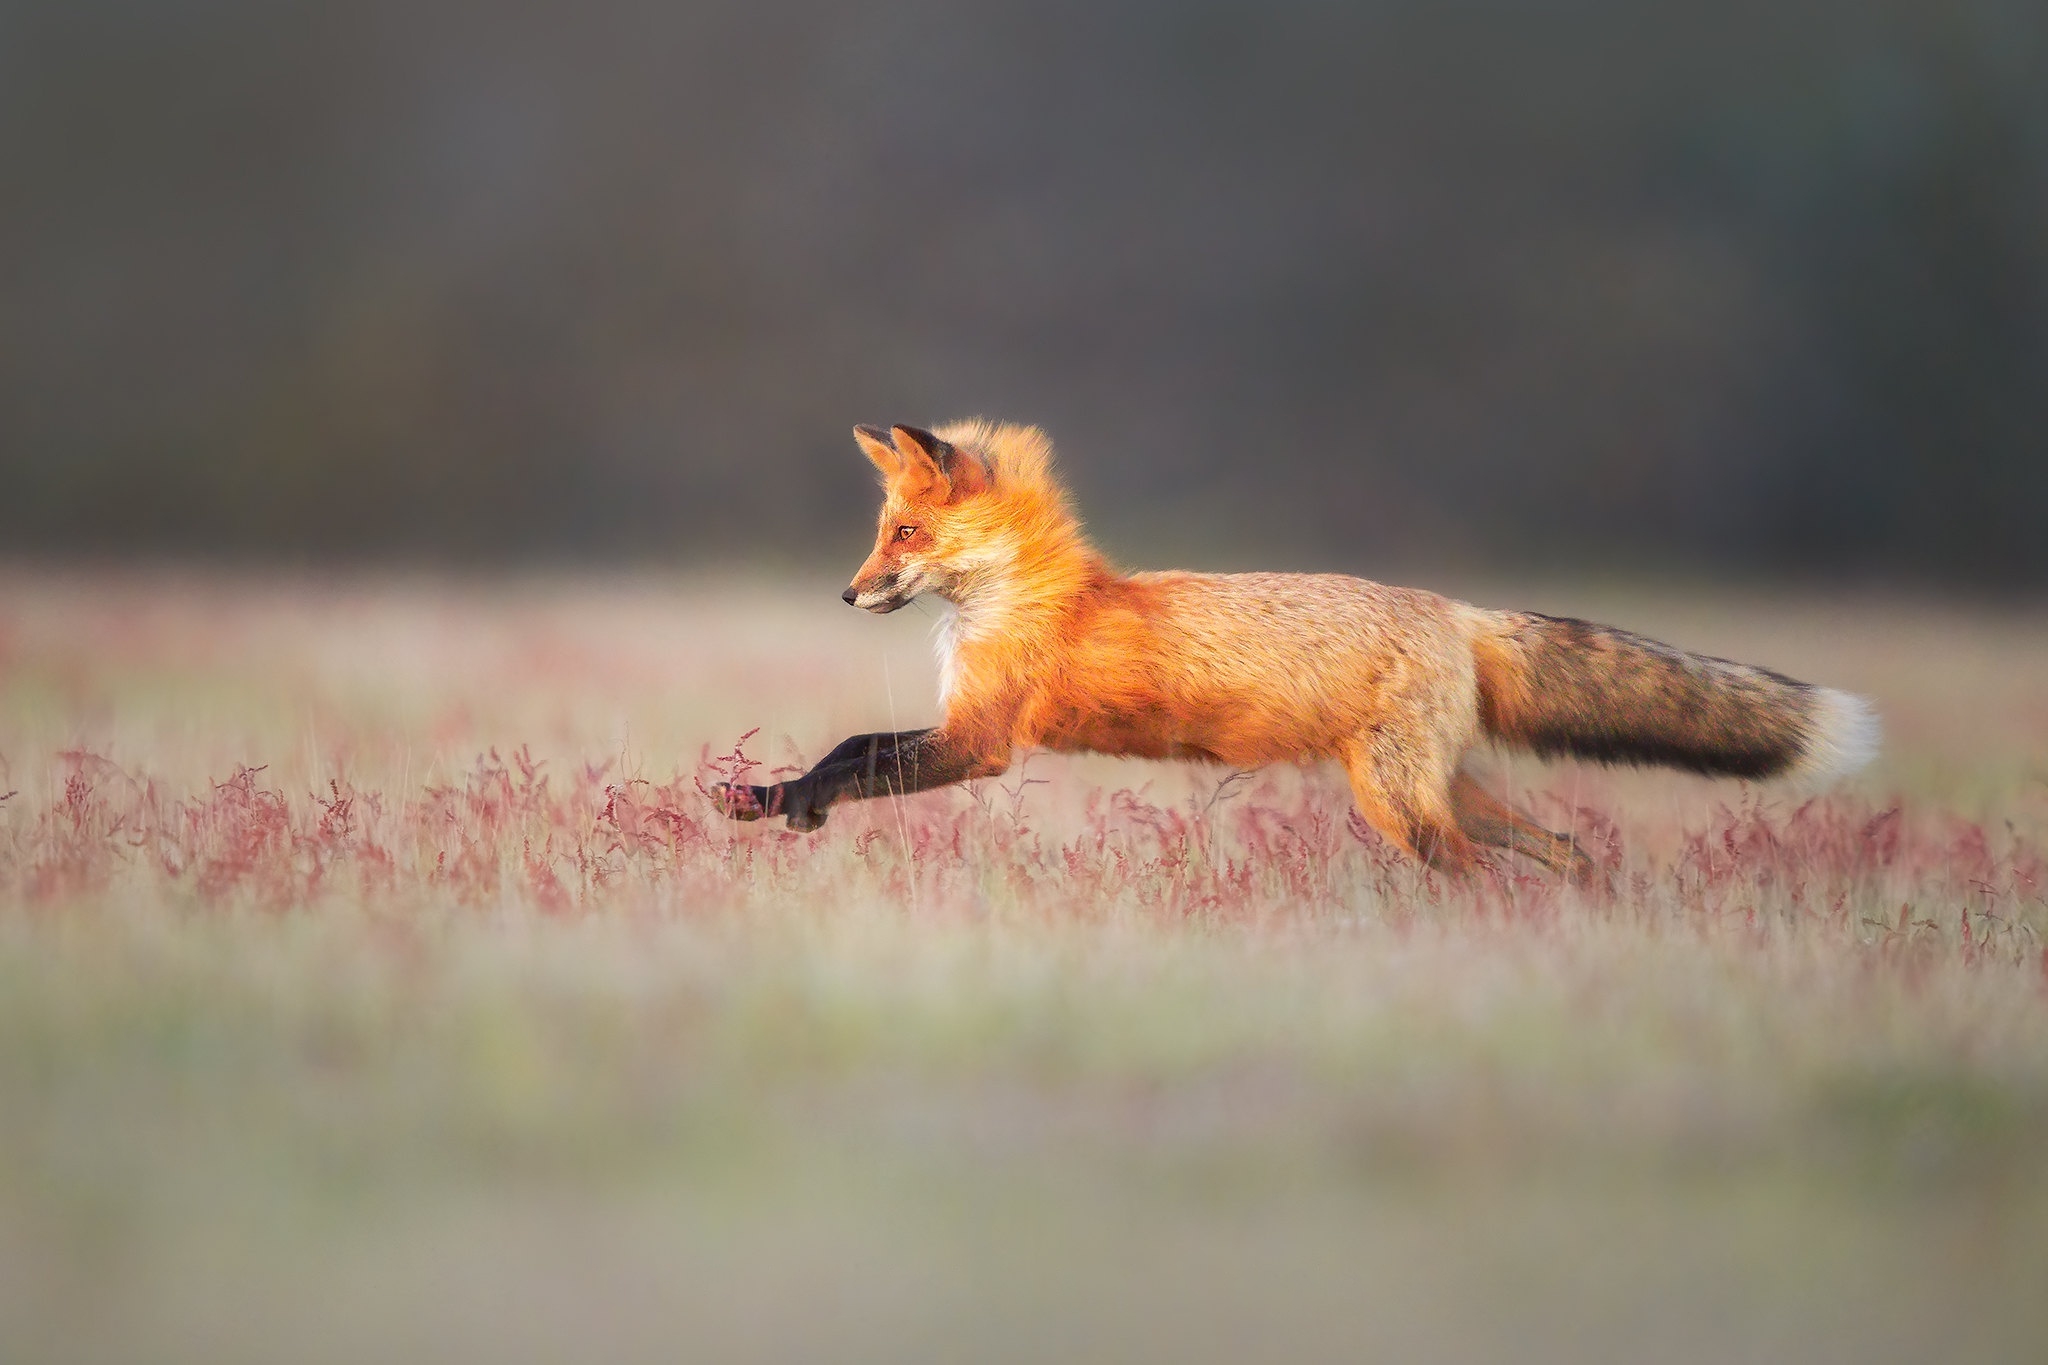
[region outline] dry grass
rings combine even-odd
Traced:
[[[1907,604],[1512,593],[1515,605],[1581,611],[1875,695],[1890,724],[1887,758],[1859,784],[1804,806],[1727,785],[1495,764],[1494,773],[1601,855],[1602,884],[1572,893],[1526,866],[1447,886],[1386,855],[1324,774],[1218,772],[1044,759],[981,789],[843,810],[813,838],[713,820],[697,790],[742,733],[773,768],[860,730],[929,720],[931,675],[917,622],[712,581],[282,584],[14,575],[1,581],[0,830],[0,1356],[11,1359],[1335,1358],[2022,1359],[2048,1342],[2048,887],[2048,623]]]

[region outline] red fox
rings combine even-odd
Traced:
[[[943,723],[933,728],[853,736],[801,776],[768,786],[721,785],[713,794],[726,814],[743,821],[782,814],[792,829],[816,830],[837,802],[924,790],[1004,772],[1020,748],[1204,761],[1246,769],[1281,761],[1343,763],[1361,815],[1381,834],[1426,864],[1463,872],[1481,845],[1515,851],[1573,876],[1591,865],[1575,843],[1489,795],[1460,765],[1483,742],[1609,764],[1655,764],[1732,777],[1825,779],[1856,769],[1876,752],[1877,721],[1864,700],[1756,667],[1684,652],[1621,629],[1533,613],[1488,610],[1436,595],[1337,575],[1121,573],[1089,544],[1053,471],[1051,445],[1039,429],[974,421],[939,429],[856,427],[854,435],[886,486],[875,548],[842,596],[850,605],[885,614],[928,592],[953,608],[938,635]]]

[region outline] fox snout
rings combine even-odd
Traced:
[[[907,603],[910,595],[901,591],[899,574],[887,573],[867,582],[857,579],[842,594],[842,600],[850,605],[879,614],[893,612]]]

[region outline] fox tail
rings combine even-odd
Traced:
[[[1668,766],[1708,775],[1759,779],[1784,777],[1813,787],[1854,771],[1874,757],[1879,743],[1878,719],[1864,698],[1787,678],[1767,669],[1682,651],[1627,631],[1574,619],[1511,611],[1491,614],[1475,640],[1480,722],[1489,738],[1545,757],[1570,756],[1607,764]]]

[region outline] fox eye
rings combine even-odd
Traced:
[[[898,527],[896,531],[896,540],[901,541],[906,541],[915,535],[918,528],[913,525],[905,524]]]

